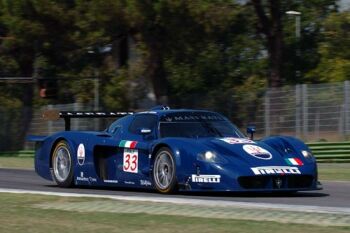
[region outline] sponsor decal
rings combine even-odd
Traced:
[[[134,185],[135,183],[136,182],[128,181],[124,181],[124,184]]]
[[[117,184],[120,182],[117,180],[104,180],[105,183],[112,183]]]
[[[92,177],[80,177],[82,176],[76,178],[77,182],[78,181],[91,182],[89,183],[93,182],[97,182],[97,179]]]
[[[80,143],[82,144],[79,144],[77,151],[77,155],[78,163],[79,165],[83,165],[85,160],[85,149],[84,144]]]
[[[139,112],[139,114],[155,114],[158,112],[152,111],[142,111],[144,112]]]
[[[78,178],[75,180],[80,181],[88,182],[89,180],[89,178],[85,177],[76,177]]]
[[[161,118],[161,122],[197,122],[201,120],[210,121],[222,121],[225,119],[219,115],[214,114],[210,113],[200,113],[188,114],[184,113],[186,114],[168,114],[164,116]]]
[[[241,144],[252,143],[254,144],[255,142],[249,139],[241,138],[228,137],[224,138],[220,138],[219,140],[221,140],[227,143],[232,144]]]
[[[90,177],[89,178],[89,182],[97,182],[96,178]]]
[[[136,141],[132,141],[122,140],[121,142],[120,140],[119,147],[134,149],[136,146],[138,142]]]
[[[140,180],[140,185],[145,186],[152,186],[151,182],[147,180]]]
[[[272,175],[278,174],[276,175],[294,174],[301,174],[301,173],[298,168],[299,167],[283,166],[266,166],[264,167],[255,167],[251,168],[255,175],[267,175],[274,174]]]
[[[197,175],[193,174],[192,177],[192,182],[199,183],[220,183],[221,176],[219,175]]]
[[[132,149],[124,149],[123,158],[123,171],[126,172],[134,173],[138,173],[138,150]]]
[[[300,159],[296,158],[289,158],[285,159],[285,160],[288,165],[293,165],[302,166],[303,164],[303,163]]]
[[[268,160],[272,158],[272,154],[270,152],[263,148],[256,145],[244,145],[243,147],[244,151],[245,151],[249,154],[256,158],[261,159]]]

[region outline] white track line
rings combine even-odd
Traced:
[[[32,194],[49,195],[53,196],[72,197],[81,197],[104,198],[116,200],[127,201],[135,201],[156,202],[177,204],[190,205],[208,206],[215,207],[232,207],[241,208],[264,209],[273,209],[285,211],[305,212],[320,213],[345,214],[350,214],[350,208],[334,207],[330,207],[302,205],[277,204],[269,203],[258,203],[240,202],[234,201],[212,200],[196,199],[190,198],[168,197],[157,197],[135,196],[110,195],[88,194],[73,193],[57,192],[37,191],[18,189],[8,189],[0,188],[0,193]]]

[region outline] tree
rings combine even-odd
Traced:
[[[8,40],[2,40],[1,47],[0,63],[6,64],[5,69],[1,70],[2,75],[17,75],[23,77],[35,77],[41,75],[52,77],[56,75],[58,71],[69,64],[67,61],[68,51],[72,50],[71,38],[69,33],[72,23],[72,18],[67,8],[71,6],[71,1],[61,1],[57,4],[55,1],[35,0],[4,0],[0,2],[0,20],[1,34],[14,39]],[[33,91],[34,87],[32,84],[22,84],[22,86],[14,86],[8,89],[13,90],[9,98],[20,99],[23,106],[20,119],[22,121],[19,128],[20,136],[21,141],[16,144],[24,143],[23,142],[32,117],[34,93]]]
[[[320,61],[316,67],[307,73],[307,77],[311,80],[316,80],[320,82],[339,81],[350,80],[350,50],[349,52],[350,44],[350,11],[346,11],[344,12],[331,14],[323,23],[323,38],[319,45],[318,50]]]
[[[322,23],[327,16],[333,12],[337,12],[337,0],[298,1],[262,0],[252,0],[251,3],[254,7],[257,19],[257,33],[263,35],[262,38],[265,42],[269,60],[269,70],[268,83],[270,87],[277,87],[287,83],[301,83],[309,80],[304,79],[303,74],[316,66],[319,61],[319,57],[317,53],[317,48],[321,38]],[[284,12],[292,10],[301,12],[301,38],[295,38],[295,27],[294,22],[289,21]],[[294,75],[296,70],[302,71],[297,78]],[[300,55],[295,51],[300,51]]]
[[[282,65],[283,37],[283,30],[282,17],[283,13],[280,0],[269,0],[266,6],[263,0],[251,0],[258,18],[259,24],[257,24],[257,28],[259,33],[263,34],[266,39],[266,46],[269,58],[269,68],[268,85],[271,87],[278,87],[282,85],[283,81],[281,74]],[[268,10],[269,13],[265,12]]]
[[[248,8],[230,1],[129,1],[127,18],[130,25],[132,35],[139,48],[143,49],[146,70],[145,75],[151,81],[158,102],[163,102],[161,98],[168,99],[171,105],[178,105],[190,107],[205,101],[199,101],[204,93],[212,95],[229,91],[232,87],[232,83],[241,83],[255,70],[247,64],[253,64],[259,54],[261,47],[257,41],[249,23],[250,14]]]
[[[314,69],[319,63],[322,58],[319,53],[319,47],[324,39],[324,22],[330,14],[338,14],[337,0],[318,0],[316,1],[292,1],[290,2],[286,1],[284,7],[284,11],[293,10],[301,12],[300,38],[296,38],[295,33],[295,28],[294,17],[290,16],[283,18],[284,30],[283,66],[282,74],[286,81],[286,84],[305,83],[318,83],[319,81],[317,77],[312,77],[307,74],[309,71]],[[300,70],[300,75],[296,78],[294,74],[296,70]]]

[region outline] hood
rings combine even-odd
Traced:
[[[247,164],[250,165],[272,166],[277,165],[286,164],[284,156],[281,153],[265,143],[244,138],[239,138],[228,137],[224,138],[215,138],[197,139],[210,150],[214,151],[218,154],[230,160],[238,160]]]

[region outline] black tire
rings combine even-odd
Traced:
[[[157,191],[161,193],[168,194],[175,192],[177,190],[176,169],[176,164],[174,158],[170,149],[166,147],[161,147],[157,152],[154,159],[152,172],[153,184]]]
[[[52,154],[52,173],[54,180],[57,184],[58,186],[66,188],[69,187],[73,186],[74,182],[73,181],[73,174],[74,174],[73,170],[72,153],[67,142],[64,140],[60,140],[56,145],[54,150]]]

